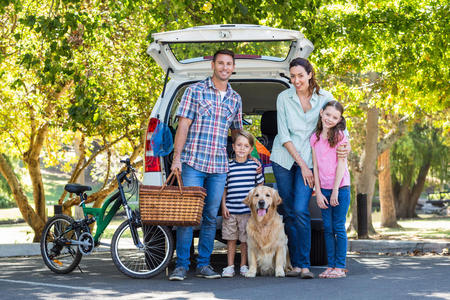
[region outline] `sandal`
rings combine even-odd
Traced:
[[[320,274],[319,273],[319,278],[327,278],[327,277],[330,273],[334,271],[334,268],[330,268],[330,267],[328,268],[323,272]]]
[[[335,269],[329,273],[326,278],[333,278],[331,279],[340,278],[345,278],[348,270],[344,269]]]
[[[299,268],[293,268],[287,272],[286,275],[288,277],[296,277],[300,275],[301,273],[301,269]]]

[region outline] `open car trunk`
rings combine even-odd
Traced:
[[[230,80],[233,89],[240,94],[242,101],[243,117],[244,129],[251,129],[258,141],[271,151],[273,140],[277,134],[276,111],[276,101],[279,93],[288,88],[287,82],[283,80]],[[177,92],[171,100],[169,110],[165,120],[174,135],[178,126],[178,120],[176,117],[178,106],[185,90],[191,83],[187,84],[179,88]],[[165,157],[164,162],[166,170],[170,170],[173,154],[172,153]],[[227,149],[230,158],[232,159],[231,140],[229,137]]]

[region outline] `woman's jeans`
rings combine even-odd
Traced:
[[[328,209],[321,209],[324,229],[324,234],[326,246],[328,262],[328,267],[333,268],[346,268],[347,238],[345,225],[346,219],[346,215],[348,211],[350,203],[350,186],[339,188],[338,199],[339,205],[333,207],[328,204]],[[323,195],[330,201],[330,198],[332,191],[331,189],[321,189]]]
[[[206,173],[196,170],[188,165],[183,163],[182,168],[182,178],[184,186],[201,186],[205,188],[207,193],[203,210],[202,219],[199,237],[198,250],[197,267],[205,266],[210,264],[210,257],[213,249],[216,230],[216,217],[220,206],[226,180],[227,173],[219,174],[212,174]],[[177,227],[176,240],[176,248],[177,258],[176,267],[182,267],[188,270],[190,262],[190,252],[193,236],[193,227],[181,227]]]
[[[311,230],[309,207],[309,202],[312,194],[312,190],[309,186],[304,184],[301,168],[295,163],[289,171],[272,161],[274,175],[276,180],[279,194],[283,201],[279,208],[282,215],[285,226],[286,233],[288,237],[288,245],[291,262],[293,267],[310,268]]]

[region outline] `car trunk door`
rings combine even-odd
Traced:
[[[231,25],[212,25],[195,27],[179,30],[152,34],[153,41],[148,48],[147,52],[165,72],[171,72],[171,77],[184,77],[192,79],[200,79],[211,73],[211,61],[216,50],[223,49],[229,49],[234,51],[236,60],[235,77],[244,74],[255,74],[257,78],[261,76],[270,77],[277,76],[281,73],[286,73],[291,60],[296,57],[307,58],[314,48],[312,43],[299,31],[280,29],[257,25]]]

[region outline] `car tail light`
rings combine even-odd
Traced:
[[[151,137],[160,121],[156,118],[150,118],[146,135],[145,150],[145,172],[160,172],[161,170],[160,161],[159,157],[157,157],[153,155],[153,151],[151,143]]]

